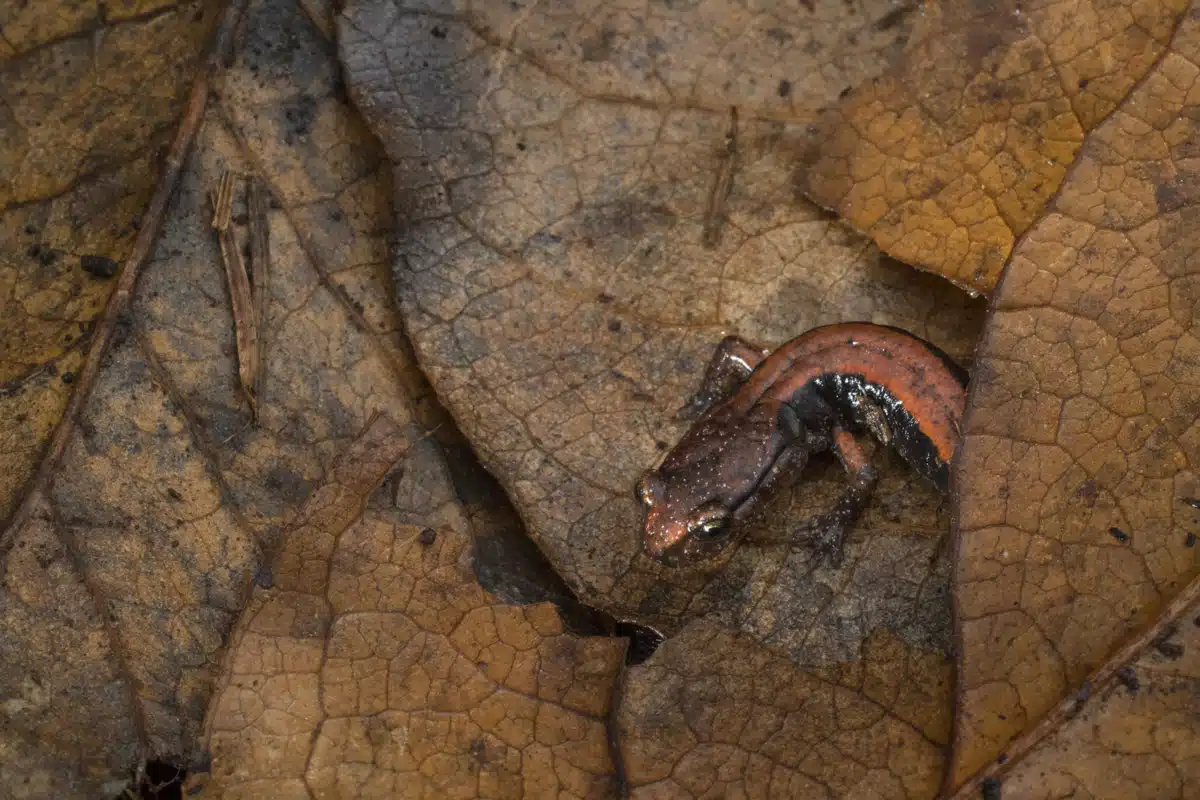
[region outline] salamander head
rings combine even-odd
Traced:
[[[659,467],[646,473],[638,484],[638,494],[647,511],[643,531],[643,546],[649,556],[669,566],[684,566],[717,556],[735,540],[735,524],[744,517],[756,492],[787,442],[772,418],[763,415],[732,418],[718,411],[697,422],[667,455]]]

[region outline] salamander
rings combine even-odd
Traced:
[[[819,326],[769,352],[733,335],[717,346],[699,390],[677,414],[694,422],[682,438],[639,482],[637,493],[646,510],[642,546],[650,557],[669,566],[687,566],[715,557],[739,538],[740,525],[785,472],[801,470],[813,454],[833,449],[849,475],[848,487],[833,509],[795,532],[835,567],[843,563],[845,538],[869,501],[879,476],[853,434],[864,431],[896,450],[917,473],[945,494],[949,488],[950,463],[959,441],[968,374],[938,347],[902,329],[861,322]]]

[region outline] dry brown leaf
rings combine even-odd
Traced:
[[[165,147],[182,112],[204,40],[214,21],[210,3],[146,3],[5,2],[0,9],[0,248],[0,520],[7,519],[69,397],[95,319],[114,288],[113,273],[129,251],[157,177],[157,151]]]
[[[861,661],[812,671],[802,669],[747,636],[734,634],[707,620],[697,620],[666,642],[645,664],[628,669],[622,680],[615,726],[632,797],[736,797],[751,798],[932,797],[940,781],[950,726],[951,661],[938,654],[912,648],[882,630],[867,638]]]
[[[1200,62],[1200,21],[1193,10],[1181,24],[1168,51],[1132,94],[1089,136],[1060,193],[1016,249],[995,296],[993,317],[980,348],[957,475],[960,537],[956,581],[961,650],[959,713],[953,781],[958,784],[1005,751],[1011,739],[1035,724],[1127,641],[1154,622],[1182,588],[1197,577],[1197,512],[1188,499],[1200,496],[1200,337],[1200,272],[1196,260],[1196,85]],[[1200,791],[1191,768],[1176,762],[1186,797]]]
[[[982,309],[936,279],[915,277],[793,196],[787,167],[805,124],[763,120],[751,101],[778,112],[782,100],[772,91],[740,99],[739,152],[724,234],[714,250],[702,244],[705,211],[729,127],[728,86],[699,77],[738,75],[738,86],[773,86],[799,73],[815,81],[807,95],[794,88],[788,105],[802,123],[858,73],[818,69],[831,42],[855,40],[869,56],[845,62],[860,71],[883,60],[897,34],[873,28],[884,7],[853,15],[830,9],[754,15],[722,2],[640,16],[540,8],[518,17],[492,5],[433,15],[374,0],[349,5],[339,20],[343,58],[354,97],[378,132],[395,166],[399,223],[405,227],[396,275],[408,327],[430,380],[490,469],[499,476],[551,562],[588,603],[667,625],[688,610],[706,580],[659,569],[639,554],[634,480],[684,428],[669,416],[692,389],[723,329],[777,343],[815,324],[850,317],[892,322],[928,335],[959,355],[970,352]],[[754,624],[776,629],[787,615],[811,616],[806,597],[772,609],[758,602],[788,554],[777,547],[764,559],[752,556],[746,567],[761,574],[746,603],[763,608]],[[876,509],[886,519],[920,507],[916,529],[937,532],[936,497],[909,487],[900,471]],[[915,564],[929,553],[928,541],[905,535],[898,544],[860,548],[872,571],[891,573],[893,560]],[[830,495],[821,489],[798,495],[798,518]],[[743,37],[761,32],[757,46],[798,61],[761,60]],[[806,592],[807,558],[789,566]],[[583,52],[556,51],[559,41],[573,41]],[[603,48],[592,51],[586,32],[595,29]],[[724,50],[738,58],[708,60],[706,54]],[[687,99],[682,108],[668,101],[673,92]]]
[[[404,12],[384,1],[353,3],[338,22],[352,88],[396,165],[402,301],[419,350],[438,389],[513,496],[554,564],[590,601],[677,633],[645,665],[628,671],[617,716],[620,751],[636,794],[673,797],[725,794],[930,797],[942,766],[947,731],[948,567],[936,558],[947,510],[903,468],[889,470],[841,571],[817,567],[804,549],[741,547],[713,574],[665,571],[638,557],[632,480],[682,428],[668,419],[726,328],[773,344],[817,323],[854,317],[899,324],[969,355],[982,311],[931,277],[918,278],[794,198],[789,171],[821,106],[880,67],[904,42],[909,18],[886,7],[799,6],[759,13],[721,2],[621,12],[499,5]],[[201,765],[200,720],[212,705],[213,793],[420,790],[474,794],[604,793],[613,779],[601,723],[620,650],[615,641],[571,636],[550,606],[505,607],[469,574],[464,533],[494,509],[463,514],[438,453],[419,444],[392,485],[366,495],[402,445],[385,427],[374,457],[332,464],[378,410],[404,423],[427,389],[411,368],[385,269],[389,166],[345,107],[330,41],[332,10],[318,0],[251,2],[234,61],[219,83],[173,211],[54,480],[31,498],[34,514],[5,536],[0,601],[0,791],[22,798],[116,793],[136,761],[155,756]],[[1197,368],[1182,321],[1195,318],[1195,282],[1186,268],[1188,123],[1170,122],[1198,58],[1184,49],[1163,61],[1130,103],[1094,135],[1052,215],[1035,226],[1012,273],[1031,295],[1004,297],[984,376],[992,415],[975,414],[973,476],[962,497],[986,516],[996,508],[983,476],[1054,447],[1099,476],[1079,494],[1022,495],[1012,509],[1071,514],[1091,497],[1088,522],[1066,532],[1092,537],[1098,517],[1118,512],[1147,576],[1136,619],[1145,622],[1195,569],[1174,536],[1182,513],[1149,509],[1174,451],[1195,464],[1194,417],[1182,427]],[[234,331],[203,192],[224,168],[262,175],[274,198],[261,427],[253,427],[238,389]],[[1135,415],[1120,380],[1078,392],[1127,422],[1108,436],[1097,411],[1087,417],[1088,448],[1039,439],[1044,410],[1028,393],[1107,335],[1132,376],[1144,364],[1161,367]],[[1069,726],[1028,758],[1070,791],[1120,769],[1133,776],[1160,761],[1107,758]],[[776,499],[755,532],[778,536],[833,500],[841,477],[825,462]],[[0,22],[37,45],[7,65],[55,48],[56,37],[94,25],[75,10],[38,25],[23,7]],[[1156,706],[1096,710],[1113,730],[1143,730],[1149,713],[1176,720],[1189,684],[1177,681]],[[1000,548],[961,568],[965,600],[994,598],[1025,563],[991,571]],[[267,549],[285,547],[274,589],[257,591],[229,653],[222,648]],[[1171,727],[1155,727],[1154,752],[1190,787],[1192,751]],[[959,753],[981,765],[1009,728],[962,727]],[[717,247],[706,249],[706,207],[727,171],[733,176]],[[1073,540],[1082,555],[1036,585],[1055,601],[1051,581],[1122,550]],[[1121,641],[1079,638],[1078,676]],[[411,691],[414,676],[441,675],[423,695],[379,693],[381,673]],[[119,140],[112,185],[123,185],[138,144]],[[1038,702],[1061,703],[1068,682],[1030,683]],[[1191,473],[1175,472],[1171,499],[1199,494]],[[1060,242],[1086,223],[1097,227],[1065,260]],[[725,146],[732,104],[740,110],[734,157]],[[1107,483],[1117,449],[1130,465],[1113,489]],[[505,598],[528,599],[523,577],[501,585]],[[77,219],[62,197],[48,201],[64,226]],[[1056,350],[1031,345],[1055,329],[1069,347]],[[24,391],[21,414],[56,396]],[[1165,157],[1132,144],[1160,135]],[[1013,468],[1010,493],[1037,485]],[[428,520],[439,520],[433,545],[420,542]],[[167,15],[147,5],[130,24]],[[11,261],[13,281],[26,280],[30,267]],[[298,526],[288,520],[317,488]],[[1111,205],[1114,179],[1130,197]],[[1107,580],[1102,599],[1125,602]],[[480,573],[509,568],[502,555]]]
[[[1080,712],[1039,744],[1038,749],[1019,763],[1002,781],[1003,797],[1037,800],[1044,798],[1086,797],[1098,800],[1142,800],[1193,796],[1200,785],[1200,740],[1196,726],[1196,700],[1200,693],[1200,605],[1192,605],[1175,633],[1150,645],[1112,681],[1090,698],[1079,697]]]
[[[350,91],[393,161],[400,238],[396,280],[408,329],[430,380],[488,466],[500,478],[548,559],[585,601],[685,638],[670,657],[685,674],[704,672],[712,654],[685,637],[691,623],[738,643],[738,650],[776,660],[783,681],[807,688],[831,672],[872,670],[902,679],[935,673],[913,664],[942,664],[950,642],[947,562],[936,555],[949,521],[936,494],[894,464],[852,543],[845,570],[820,568],[805,548],[742,546],[716,570],[665,570],[641,555],[634,481],[684,429],[671,414],[694,388],[716,342],[727,329],[774,345],[824,321],[867,319],[901,325],[930,337],[960,357],[971,353],[983,309],[939,279],[912,273],[795,196],[790,168],[818,108],[887,59],[907,28],[877,25],[891,6],[792,8],[756,13],[725,1],[628,11],[566,6],[448,5],[430,13],[388,0],[349,3],[337,22]],[[941,720],[940,734],[899,749],[921,757],[911,781],[903,765],[872,761],[882,771],[868,778],[854,759],[887,727],[846,728],[842,754],[827,769],[917,797],[938,784],[946,738],[948,685],[911,698],[914,716]],[[807,470],[802,484],[780,494],[751,534],[780,538],[834,501],[843,481],[831,458]],[[640,759],[639,785],[671,797],[683,786],[654,783],[671,760],[652,765],[656,721],[644,709],[622,707],[624,750]],[[736,102],[738,122],[725,224],[714,248],[705,246],[711,196],[728,182],[730,109]],[[696,704],[738,705],[744,688],[731,678]],[[796,708],[790,725],[832,731],[814,706]],[[871,704],[869,691],[850,681],[840,695],[850,704]],[[853,41],[859,55],[843,60],[830,54]]]
[[[460,530],[401,524],[394,509],[363,509],[368,494],[406,446],[400,431],[383,419],[366,431],[335,472],[335,479],[313,495],[286,538],[272,589],[257,591],[231,640],[225,678],[207,723],[214,773],[199,796],[342,797],[610,797],[614,776],[608,756],[604,722],[614,677],[624,655],[624,641],[610,638],[581,639],[566,633],[554,605],[547,603],[521,608],[500,603],[478,586],[470,565],[468,537]]]
[[[1010,0],[982,3],[927,3],[903,57],[885,76],[859,86],[823,119],[804,180],[806,194],[867,233],[888,255],[938,273],[978,292],[991,291],[1017,239],[1040,217],[1089,133],[1101,124],[1162,55],[1187,3],[1182,0],[1148,3],[1069,0],[1032,4]]]
[[[110,331],[112,346],[51,482],[29,497],[33,514],[5,533],[0,600],[0,691],[6,713],[0,732],[0,795],[20,797],[91,797],[117,793],[143,758],[166,758],[186,767],[200,759],[198,736],[220,663],[222,645],[248,594],[248,583],[287,517],[325,478],[332,459],[378,409],[404,421],[420,375],[412,375],[394,334],[399,327],[385,283],[386,223],[386,177],[370,169],[378,161],[360,127],[335,121],[352,118],[338,92],[330,48],[296,7],[257,5],[245,23],[234,73],[277,92],[280,124],[287,121],[283,99],[303,94],[334,123],[297,148],[272,134],[243,149],[234,124],[248,101],[226,84],[205,115],[192,157],[159,242],[141,277],[131,308]],[[278,203],[271,212],[271,250],[277,263],[267,304],[267,371],[259,426],[253,426],[238,387],[233,324],[205,192],[224,168],[249,173],[260,154],[289,149],[287,172],[263,173]],[[92,231],[93,211],[59,197],[51,206],[65,230]],[[346,287],[332,281],[327,263],[343,271]],[[20,395],[22,413],[34,411],[35,396]],[[338,147],[356,158],[331,159]],[[15,274],[26,280],[29,271],[23,261]],[[304,81],[302,92],[282,76]]]

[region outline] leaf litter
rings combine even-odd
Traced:
[[[816,4],[804,30],[716,3],[688,9],[704,26],[665,12],[651,17],[447,8],[437,15],[358,2],[335,19],[351,91],[395,167],[393,176],[345,106],[327,37],[333,11],[318,4],[253,3],[168,222],[77,426],[64,466],[18,530],[6,562],[8,608],[40,614],[4,658],[21,667],[19,738],[3,740],[35,787],[98,787],[150,752],[188,763],[209,793],[238,784],[362,793],[400,784],[467,793],[558,789],[680,796],[720,793],[927,797],[934,793],[950,741],[949,565],[937,558],[948,509],[893,467],[843,574],[826,573],[785,548],[745,548],[713,575],[675,575],[638,562],[632,501],[622,492],[672,431],[665,410],[688,393],[721,329],[776,343],[813,324],[852,316],[903,325],[969,357],[981,319],[979,305],[882,257],[869,245],[795,198],[811,124],[845,86],[863,83],[904,45],[911,20],[888,11],[836,15]],[[390,309],[385,217],[391,193],[399,220],[396,288],[423,368],[488,467],[498,476],[551,562],[585,601],[671,633],[664,644],[618,678],[614,706],[606,704],[623,644],[569,632],[601,632],[594,612],[500,605],[465,569],[493,512],[460,509],[441,477],[443,503],[406,506],[405,475],[445,472],[441,448],[372,493],[381,473],[336,466],[379,427],[438,416]],[[1096,788],[1096,775],[1171,762],[1178,787],[1193,785],[1177,699],[1114,709],[1113,698],[1187,696],[1187,635],[1171,640],[1182,660],[1143,647],[1137,661],[1094,660],[1116,680],[1051,685],[1042,696],[1113,732],[1070,739],[1073,722],[1061,722],[1014,767],[990,731],[964,749],[969,730],[958,720],[955,781],[967,778],[992,741],[1007,792],[1054,763],[1056,786]],[[265,176],[272,200],[271,250],[282,266],[265,301],[264,419],[250,427],[238,396],[236,336],[212,239],[204,240],[204,188],[226,168]],[[356,479],[357,508],[311,529],[335,571],[346,568],[347,616],[325,614],[327,638],[273,617],[271,553],[284,553],[318,498]],[[433,633],[427,662],[394,649],[420,638],[421,608],[380,609],[383,576],[469,601],[463,634]],[[268,639],[298,655],[302,680],[342,689],[333,705],[279,717],[270,704],[292,696],[239,682],[290,673],[277,662],[232,666]],[[829,464],[779,496],[760,527],[768,535],[830,502],[838,483]],[[550,666],[545,685],[468,661],[507,636]],[[432,708],[474,685],[485,699],[456,711],[457,728],[420,728]],[[1000,287],[1033,288],[1041,303],[1050,284],[1024,264],[1050,264],[1053,236]],[[94,643],[49,669],[37,655],[75,630]],[[1188,184],[1177,175],[1159,183],[1153,208],[1184,213]],[[1021,386],[992,355],[975,366],[992,395]],[[1037,407],[1013,402],[1013,439],[1039,442]],[[399,107],[375,90],[371,59],[404,49],[388,66]],[[1137,549],[1146,527],[1090,511],[1088,526],[1119,527]],[[732,104],[739,106],[737,164],[720,159]],[[1104,474],[1082,481],[1073,497],[1106,507]],[[1173,274],[1174,320],[1187,319],[1187,269]],[[1187,565],[1164,573],[1161,557],[1147,561],[1166,590],[1186,583]],[[1190,447],[1166,392],[1158,425]],[[380,695],[380,674],[434,693]],[[990,539],[964,524],[956,572],[963,593],[963,548]],[[448,664],[454,692],[413,678]],[[255,721],[228,715],[230,697],[267,712]],[[968,427],[968,448],[1004,455],[993,443]],[[1198,494],[1186,471],[1177,473],[1172,498]],[[707,214],[714,188],[729,186],[723,214]],[[296,742],[322,731],[298,771]],[[152,501],[150,475],[179,475]],[[786,71],[807,56],[823,66],[797,76]],[[852,55],[821,59],[821,47],[832,40]],[[703,243],[719,215],[722,235],[708,254]],[[221,644],[248,600],[250,608],[225,651]],[[1187,545],[1174,510],[1164,533]],[[109,726],[71,727],[80,710]],[[1159,454],[1165,440],[1124,432]],[[78,704],[44,703],[51,685]],[[1032,348],[1044,368],[1070,363]],[[447,59],[427,46],[432,40],[464,55]],[[188,545],[176,564],[153,554]],[[517,679],[526,708],[506,705]],[[1186,75],[1186,56],[1157,65]],[[1008,542],[995,551],[1015,575]],[[962,474],[996,474],[996,460]],[[1150,339],[1127,322],[1118,334]],[[550,592],[572,608],[567,585]],[[98,732],[96,747],[69,737]],[[496,589],[517,597],[520,581]]]

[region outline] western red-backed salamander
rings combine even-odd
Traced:
[[[948,490],[950,462],[959,440],[968,374],[937,347],[901,329],[865,323],[843,323],[813,329],[769,353],[739,338],[730,336],[721,342],[709,364],[700,390],[679,413],[683,418],[699,416],[681,440],[639,483],[638,493],[646,508],[644,548],[651,557],[670,566],[684,566],[716,556],[734,541],[737,527],[785,470],[801,470],[812,454],[833,449],[849,473],[849,487],[832,510],[818,519],[808,538],[836,566],[842,562],[844,538],[870,499],[878,475],[851,432],[864,429],[885,445],[893,446],[916,471],[944,493]]]

